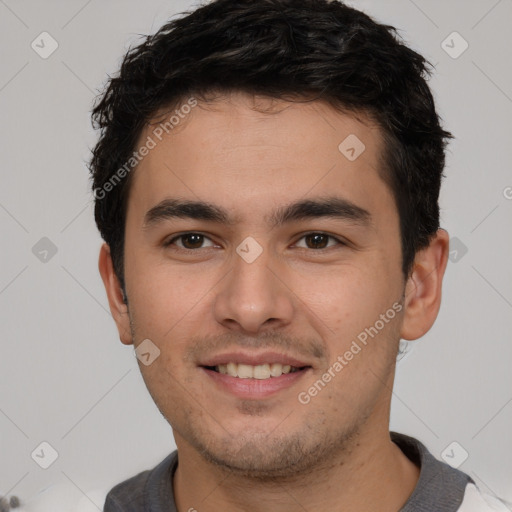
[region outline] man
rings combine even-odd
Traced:
[[[122,343],[135,345],[143,378],[157,406],[172,427],[177,449],[157,466],[116,486],[106,498],[105,511],[335,511],[441,511],[506,510],[503,504],[480,493],[469,476],[436,460],[418,440],[389,431],[389,412],[399,340],[415,340],[430,330],[438,313],[448,253],[448,233],[439,227],[438,199],[447,140],[452,136],[442,128],[426,80],[426,61],[398,40],[392,29],[339,2],[322,0],[218,0],[166,25],[126,55],[118,77],[112,79],[92,114],[102,133],[91,160],[96,221],[106,243],[101,248],[99,267]]]

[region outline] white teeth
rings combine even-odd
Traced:
[[[270,378],[271,375],[270,366],[269,364],[264,364],[262,365],[258,365],[254,367],[253,373],[253,377],[257,379],[266,379]]]
[[[270,372],[273,378],[281,375],[283,372],[283,365],[282,365],[278,363],[272,363],[270,367]]]
[[[239,378],[253,378],[254,374],[254,370],[253,372],[254,367],[249,365],[242,364],[238,364],[238,368],[237,372]]]
[[[238,365],[234,363],[228,363],[226,366],[227,370],[227,374],[234,377],[237,377],[238,375],[237,373]]]
[[[244,379],[249,378],[253,378],[262,380],[272,377],[278,377],[284,374],[292,373],[299,370],[298,369],[289,365],[283,365],[279,363],[263,364],[254,366],[245,364],[238,364],[230,362],[230,363],[218,365],[214,368],[220,373]]]

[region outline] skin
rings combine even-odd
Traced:
[[[396,511],[406,502],[417,482],[419,470],[389,438],[389,412],[399,338],[413,340],[425,334],[435,321],[440,305],[442,280],[448,258],[448,233],[440,229],[427,248],[417,252],[411,276],[406,280],[402,274],[399,219],[392,193],[378,172],[383,148],[380,129],[363,116],[343,114],[322,102],[290,103],[233,93],[197,107],[144,158],[135,171],[127,211],[125,251],[125,274],[128,305],[123,302],[107,244],[100,249],[99,268],[122,343],[137,345],[147,337],[160,349],[160,356],[148,366],[139,363],[144,380],[159,409],[172,426],[180,461],[173,481],[178,511],[283,511],[302,507],[310,512],[323,510]],[[218,387],[198,364],[207,357],[236,348],[258,351],[261,347],[304,359],[313,367],[290,387],[260,400],[241,399]],[[267,222],[270,211],[295,201],[334,195],[344,198],[371,213],[371,224],[365,225],[345,219],[322,217],[299,220],[269,229]],[[169,219],[144,228],[145,212],[168,197],[205,201],[223,208],[237,221],[231,225],[195,219]],[[365,328],[372,325],[397,302],[404,308],[306,405],[296,398],[322,376]],[[355,134],[367,148],[355,161],[349,161],[337,148],[349,134]],[[250,265],[234,251],[248,235],[254,238],[264,251]],[[164,243],[189,231],[206,235],[202,246],[180,238],[168,247]],[[347,243],[320,237],[322,251],[304,235],[310,232],[327,234]],[[140,136],[142,142],[152,133],[150,126]]]

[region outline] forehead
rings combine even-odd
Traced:
[[[160,111],[142,133],[138,142],[141,146],[151,138],[153,147],[138,165],[132,177],[129,205],[146,210],[170,195],[212,201],[226,206],[240,220],[274,206],[312,195],[331,194],[338,191],[364,202],[366,210],[381,199],[390,200],[390,191],[381,178],[383,145],[380,128],[362,113],[357,115],[344,113],[321,101],[290,102],[238,93],[232,93],[207,102],[198,102],[192,109],[181,107],[191,103],[188,98],[169,111]],[[172,128],[168,121],[174,116]]]

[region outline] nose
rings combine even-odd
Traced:
[[[217,322],[230,329],[243,333],[255,333],[282,328],[290,324],[294,313],[293,294],[277,271],[269,263],[268,252],[264,250],[262,254],[254,261],[250,263],[235,254],[232,270],[221,283],[214,301],[214,315]]]

